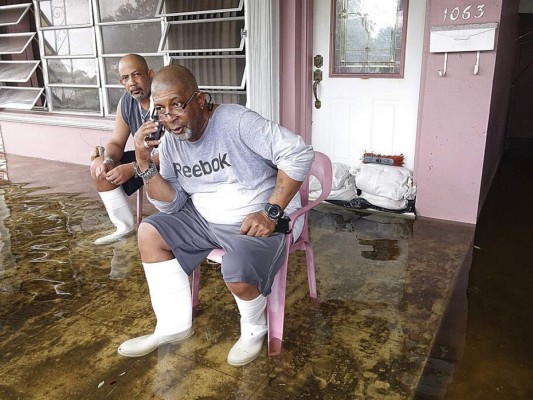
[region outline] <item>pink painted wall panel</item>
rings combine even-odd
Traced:
[[[416,206],[418,215],[467,223],[475,223],[477,219],[480,189],[489,115],[496,51],[486,51],[481,53],[479,74],[474,76],[473,71],[476,60],[476,52],[448,53],[447,75],[441,78],[437,71],[443,69],[444,53],[429,53],[429,32],[432,26],[498,22],[501,14],[501,0],[484,2],[483,15],[475,20],[473,10],[469,18],[459,17],[453,20],[449,18],[451,11],[458,6],[461,14],[465,8],[475,3],[462,1],[431,1],[427,17],[428,22],[425,49],[427,55],[421,88],[421,101],[419,121],[417,151],[415,166],[415,182],[417,186],[417,201]]]
[[[111,135],[110,131],[70,127],[33,124],[17,122],[1,121],[0,124],[3,140],[6,152],[12,154],[45,159],[86,165],[90,165],[90,158],[91,150],[97,145],[105,145]],[[132,146],[130,142],[128,148]]]

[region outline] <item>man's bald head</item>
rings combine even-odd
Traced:
[[[196,79],[190,70],[181,65],[172,64],[161,68],[154,78],[152,84],[152,90],[155,91],[159,90],[165,87],[178,87],[182,90],[185,90],[187,93],[199,90]]]
[[[141,69],[148,72],[149,68],[147,62],[145,58],[137,54],[129,54],[122,57],[119,62],[119,70],[121,65],[128,64],[133,64],[137,66],[137,68]]]

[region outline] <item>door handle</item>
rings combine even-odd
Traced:
[[[318,91],[318,85],[322,80],[323,79],[322,74],[322,70],[318,69],[313,72],[313,80],[314,78],[313,85],[313,92],[315,99],[315,108],[320,109],[321,107],[321,102],[318,98],[317,89]]]

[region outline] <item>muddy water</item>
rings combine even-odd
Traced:
[[[531,254],[533,239],[533,215],[531,211],[533,195],[533,140],[513,139],[508,142],[501,164],[492,184],[477,225],[472,263],[459,274],[449,306],[436,338],[434,347],[426,369],[418,387],[418,399],[475,400],[533,400],[533,315],[533,260]]]

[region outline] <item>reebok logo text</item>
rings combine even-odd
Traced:
[[[180,174],[184,177],[190,178],[191,177],[200,177],[205,175],[209,175],[214,172],[224,169],[226,167],[231,167],[231,165],[226,159],[227,153],[222,155],[219,153],[217,158],[215,158],[210,161],[205,161],[199,160],[199,163],[192,165],[194,166],[183,165],[183,166],[179,163],[173,163],[176,177]]]

